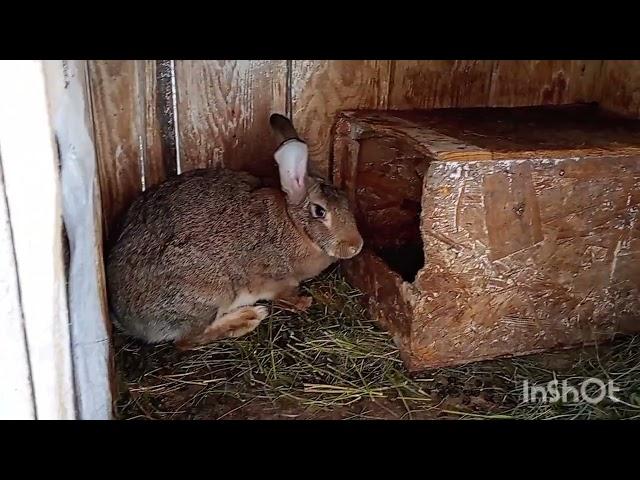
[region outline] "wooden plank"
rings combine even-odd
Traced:
[[[640,118],[640,60],[628,60],[624,61],[614,60],[605,60],[603,66],[603,70],[599,82],[598,98],[602,107],[609,110],[628,116],[636,118]]]
[[[489,244],[489,259],[493,261],[534,245],[542,240],[539,206],[533,184],[530,162],[514,163],[509,173],[501,171],[485,175],[483,189],[483,201],[486,213],[486,227]]]
[[[0,167],[0,320],[0,363],[3,367],[0,377],[0,390],[3,394],[0,398],[0,420],[26,420],[35,419],[35,409],[24,321],[20,300],[17,267],[15,262],[13,240],[2,172]]]
[[[495,61],[489,60],[465,60],[409,61],[403,60],[394,62],[392,84],[389,99],[389,108],[403,109],[453,107],[458,106],[465,107],[484,106],[488,105],[492,73]]]
[[[352,61],[293,61],[291,71],[291,92],[293,121],[300,135],[309,143],[310,172],[327,177],[329,170],[332,130],[338,111],[348,109],[384,109],[388,107],[389,84],[391,69],[391,61],[384,61],[356,60]]]
[[[112,401],[110,375],[111,352],[109,338],[110,324],[107,313],[103,264],[101,214],[95,152],[88,103],[88,92],[86,84],[86,61],[47,61],[46,66],[49,102],[60,157],[63,206],[63,216],[70,247],[71,256],[68,268],[68,303],[69,307],[76,396],[79,419],[110,419],[112,415]]]
[[[171,78],[170,61],[163,61],[147,60],[142,62],[139,73],[143,78],[138,77],[144,91],[144,104],[142,105],[144,118],[144,148],[143,152],[144,184],[145,190],[163,181],[169,176],[176,174],[176,160],[174,132],[172,128],[173,124],[173,114],[171,90]]]
[[[356,119],[360,129],[369,129],[368,136],[392,136],[405,135],[414,141],[416,148],[427,156],[443,160],[473,161],[495,159],[538,158],[544,156],[560,158],[600,155],[606,155],[614,149],[619,155],[640,155],[640,122],[609,114],[593,105],[584,105],[572,105],[496,108],[449,108],[426,111],[378,112],[347,111],[343,113],[344,117]]]
[[[143,182],[143,155],[144,93],[141,89],[139,76],[144,74],[139,70],[145,66],[140,62],[127,60],[107,61],[89,61],[91,96],[102,203],[106,237],[124,210],[142,190]]]
[[[565,158],[600,155],[607,156],[613,149],[619,155],[640,155],[640,122],[609,114],[592,104],[536,107],[484,108],[444,108],[433,110],[376,112],[368,111],[343,111],[336,131],[343,130],[336,139],[337,156],[345,148],[361,148],[370,137],[404,138],[412,143],[414,149],[426,157],[441,160],[471,162],[503,159],[507,160],[544,157],[555,158]],[[353,134],[363,138],[362,145],[349,147]],[[339,176],[350,173],[337,169],[335,173]],[[374,191],[384,187],[378,182]],[[387,183],[391,181],[386,173]]]
[[[144,176],[147,188],[160,182],[178,173],[178,163],[176,141],[176,134],[174,74],[174,62],[170,60],[158,60],[153,62],[147,62],[147,77],[146,81],[147,97],[146,101],[147,115],[146,121],[147,131],[147,155],[145,162],[148,166],[149,175]]]
[[[260,176],[277,176],[277,168],[272,156],[276,144],[269,128],[269,117],[272,112],[284,113],[286,106],[286,61],[247,60],[243,61],[176,61],[175,70],[177,88],[179,144],[182,171],[219,165],[238,170],[244,170]]]
[[[602,72],[604,60],[590,60],[586,61],[578,60],[572,60],[572,73],[573,83],[570,87],[572,94],[573,102],[584,102],[591,103],[598,101],[598,87]]]
[[[601,65],[601,61],[565,60],[501,60],[496,62],[491,85],[491,89],[488,106],[502,106],[507,107],[516,106],[562,104],[594,101],[595,87]]]
[[[67,304],[62,242],[62,217],[56,153],[45,88],[45,78],[42,61],[0,61],[0,146],[6,193],[19,277],[20,291],[33,384],[37,419],[75,419],[73,378],[69,336],[69,319]]]

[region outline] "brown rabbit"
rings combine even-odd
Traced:
[[[226,337],[238,337],[254,330],[267,315],[268,308],[254,305],[258,300],[275,300],[303,310],[310,306],[312,298],[299,296],[297,288],[300,282],[315,276],[339,259],[351,258],[359,253],[363,244],[346,197],[332,186],[307,174],[307,147],[286,117],[274,113],[270,119],[271,126],[282,142],[274,154],[279,170],[282,190],[263,187],[260,180],[248,174],[217,168],[191,171],[170,179],[140,196],[125,214],[121,233],[107,258],[108,291],[114,323],[126,333],[150,343],[173,341],[181,348],[188,348]]]

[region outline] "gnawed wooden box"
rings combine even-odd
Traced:
[[[343,266],[349,280],[365,292],[371,315],[393,334],[408,369],[417,370],[593,343],[611,338],[617,332],[640,331],[640,228],[638,206],[640,199],[640,122],[608,116],[589,105],[559,108],[447,109],[422,112],[343,112],[335,125],[333,181],[347,190],[354,201],[365,242],[363,253]]]

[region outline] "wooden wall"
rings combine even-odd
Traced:
[[[606,60],[603,66],[600,79],[598,83],[598,99],[602,107],[620,114],[636,118],[640,118],[640,60],[622,61]]]
[[[345,109],[400,109],[469,106],[519,106],[598,101],[606,95],[605,105],[637,115],[640,102],[640,69],[634,62],[624,65],[613,62],[569,60],[521,61],[464,60],[454,61],[284,61],[199,61],[166,60],[162,61],[91,61],[89,70],[106,231],[140,191],[178,172],[220,164],[264,175],[275,174],[276,170],[272,157],[275,141],[268,130],[268,116],[275,111],[292,116],[299,132],[310,144],[311,170],[324,176],[329,171],[331,132],[336,112]],[[630,71],[634,71],[635,87],[625,87]],[[600,83],[603,77],[610,83],[605,89]]]

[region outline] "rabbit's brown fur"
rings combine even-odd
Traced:
[[[315,276],[338,259],[352,257],[361,250],[362,240],[345,196],[332,186],[320,180],[307,177],[305,168],[302,195],[295,196],[297,183],[287,183],[289,174],[284,171],[283,187],[287,194],[277,189],[264,187],[258,179],[248,174],[220,169],[194,170],[170,179],[140,196],[131,206],[124,219],[122,231],[108,257],[107,272],[110,303],[115,323],[127,333],[151,343],[173,340],[184,348],[226,337],[243,335],[255,329],[267,313],[267,308],[253,305],[260,300],[278,300],[298,308],[307,308],[311,300],[297,295],[299,282]],[[318,205],[326,211],[325,218],[317,218]]]

